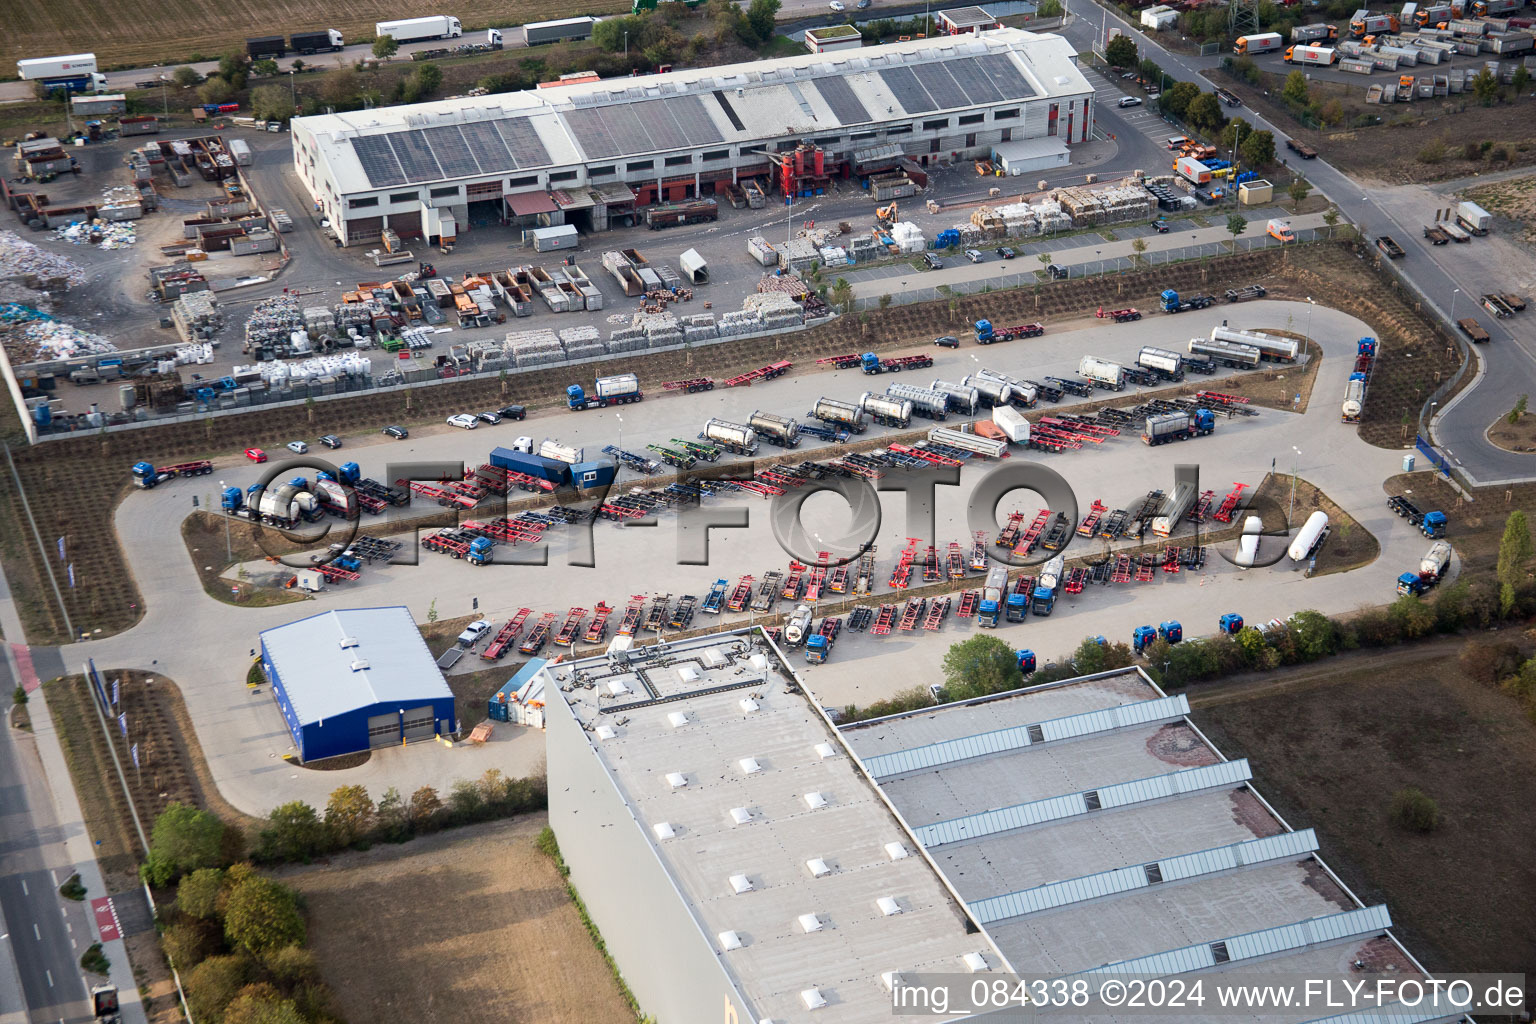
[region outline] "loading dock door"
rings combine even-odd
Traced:
[[[368,736],[370,749],[390,746],[396,743],[400,737],[400,725],[398,712],[381,715],[370,716],[368,720]]]
[[[412,741],[430,739],[435,735],[435,719],[434,708],[430,705],[409,709],[404,712],[404,736],[406,741]]]

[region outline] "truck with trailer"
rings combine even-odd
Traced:
[[[207,459],[158,467],[147,461],[136,462],[131,467],[130,472],[134,485],[142,489],[152,489],[160,483],[179,477],[187,477],[210,474],[213,470],[213,463]]]
[[[1283,40],[1280,33],[1270,32],[1239,36],[1233,44],[1233,53],[1239,55],[1251,55],[1278,50],[1282,46]]]
[[[1294,45],[1286,49],[1284,59],[1285,63],[1313,66],[1330,66],[1338,61],[1338,51],[1331,47],[1300,45]]]
[[[433,39],[445,39],[456,38],[462,35],[462,24],[457,17],[439,15],[425,17],[377,22],[375,28],[375,37],[390,37],[401,43]]]
[[[581,385],[573,384],[566,389],[568,408],[573,411],[602,408],[612,405],[627,404],[641,401],[644,397],[636,374],[626,373],[599,378],[595,382],[593,394],[587,394]]]
[[[53,57],[27,59],[16,61],[20,80],[39,83],[48,92],[80,92],[97,94],[106,93],[108,89],[106,76],[98,71],[97,61],[94,52]]]
[[[1183,300],[1175,289],[1165,289],[1160,296],[1161,310],[1166,313],[1176,313],[1207,308],[1215,303],[1215,298],[1208,295],[1198,294]]]
[[[1002,566],[994,566],[989,570],[984,582],[976,615],[977,625],[983,628],[994,628],[998,626],[1000,614],[1007,590],[1008,580],[1007,569]]]
[[[1492,226],[1492,215],[1474,202],[1468,201],[1463,201],[1456,207],[1455,221],[1462,228],[1471,234],[1480,236],[1488,234]]]
[[[1291,32],[1290,39],[1291,44],[1308,44],[1321,41],[1328,42],[1337,40],[1337,28],[1331,24],[1325,23],[1296,26]]]
[[[1398,32],[1400,27],[1397,15],[1384,12],[1373,14],[1366,9],[1360,9],[1355,12],[1350,21],[1350,33],[1353,38],[1359,39],[1369,35],[1377,35]]]
[[[893,399],[910,401],[914,415],[940,421],[947,419],[949,400],[946,394],[930,389],[908,384],[896,383],[887,387],[886,395]]]
[[[1447,525],[1447,518],[1442,511],[1423,512],[1412,502],[1403,496],[1393,496],[1388,499],[1388,508],[1399,516],[1406,519],[1426,537],[1435,539],[1444,535]]]
[[[297,32],[290,33],[289,50],[300,55],[310,55],[323,52],[340,52],[345,44],[341,31],[333,29]]]
[[[697,438],[708,443],[725,449],[735,454],[746,456],[755,455],[758,449],[757,432],[751,427],[717,418],[710,418]]]
[[[864,433],[867,428],[866,416],[858,405],[821,397],[807,414],[807,418],[814,419],[859,434]]]
[[[1020,338],[1031,338],[1043,335],[1045,331],[1044,325],[1039,322],[1005,327],[996,327],[987,319],[976,320],[974,327],[976,340],[979,344],[986,345],[996,341],[1008,341]]]
[[[1184,360],[1180,353],[1152,346],[1143,346],[1138,353],[1136,361],[1137,365],[1151,372],[1164,380],[1175,382],[1184,380]]]
[[[1119,364],[1092,356],[1086,355],[1081,358],[1077,373],[1096,387],[1105,390],[1124,391],[1126,378],[1125,370]]]
[[[910,426],[913,406],[909,400],[895,398],[873,392],[866,392],[861,395],[858,405],[861,412],[878,424],[905,429]]]
[[[1178,411],[1150,415],[1146,418],[1141,436],[1144,443],[1151,446],[1212,434],[1215,426],[1215,415],[1211,409],[1199,408],[1192,412]]]
[[[776,446],[784,448],[796,448],[799,442],[800,427],[795,419],[756,409],[749,418],[747,426],[756,432],[758,438]]]
[[[1299,353],[1300,345],[1297,341],[1255,331],[1238,330],[1224,326],[1218,326],[1211,329],[1210,342],[1226,342],[1249,346],[1258,350],[1261,360],[1277,362],[1294,362]]]
[[[1421,595],[1431,589],[1442,580],[1449,566],[1452,554],[1451,546],[1446,541],[1437,541],[1420,561],[1417,572],[1405,572],[1398,577],[1396,589],[1397,594],[1403,596]]]
[[[979,406],[981,400],[979,391],[970,385],[953,383],[938,379],[930,382],[929,389],[946,395],[951,410],[967,414],[975,412]]]

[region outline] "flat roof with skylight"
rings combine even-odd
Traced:
[[[840,741],[837,733],[768,644],[758,634],[733,633],[552,666],[545,670],[641,830],[742,998],[759,1020],[783,1022],[826,1019],[845,1024],[885,1021],[891,1016],[890,973],[960,973],[1006,967],[986,935],[967,931],[968,915]]]

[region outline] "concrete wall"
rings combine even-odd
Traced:
[[[557,688],[548,684],[546,716],[549,817],[574,884],[642,1011],[664,1024],[752,1024],[759,1019],[737,996],[710,940],[705,937],[661,863],[641,825],[631,813]]]

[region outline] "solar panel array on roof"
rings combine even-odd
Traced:
[[[417,182],[436,180],[445,177],[430,148],[424,140],[420,131],[408,131],[393,134],[389,139],[408,181]]]
[[[866,109],[845,80],[839,77],[826,77],[815,81],[814,88],[819,92],[838,121],[845,126],[869,122],[871,118]]]
[[[552,161],[550,155],[534,128],[531,119],[525,117],[504,119],[495,122],[500,134],[516,163],[518,169],[550,165]]]
[[[981,103],[997,102],[1003,99],[1003,94],[975,59],[968,59],[950,62],[945,66],[960,86],[974,102]]]
[[[470,152],[476,160],[482,173],[498,172],[515,168],[516,162],[498,133],[494,124],[489,121],[461,124],[460,129]]]
[[[917,65],[912,69],[918,80],[933,99],[939,109],[949,109],[969,105],[971,102],[965,90],[958,85],[942,63]]]
[[[730,122],[737,131],[745,131],[746,127],[722,91],[714,90],[713,95]]]
[[[422,129],[420,133],[424,142],[436,158],[445,176],[450,177],[460,177],[478,174],[482,170],[465,142],[458,126],[448,125]]]
[[[912,69],[903,67],[890,69],[879,72],[880,77],[907,113],[912,114],[925,113],[936,109],[936,105],[917,79]]]
[[[986,72],[1005,98],[1010,99],[1019,99],[1033,97],[1036,93],[1018,69],[1009,54],[987,54],[973,59]]]
[[[389,144],[387,136],[367,136],[352,138],[353,149],[371,184],[377,188],[403,184],[406,179]]]
[[[721,142],[723,137],[705,109],[701,98],[696,95],[642,101],[612,108],[577,108],[565,113],[566,120],[587,158],[601,158],[668,150],[675,150]]]

